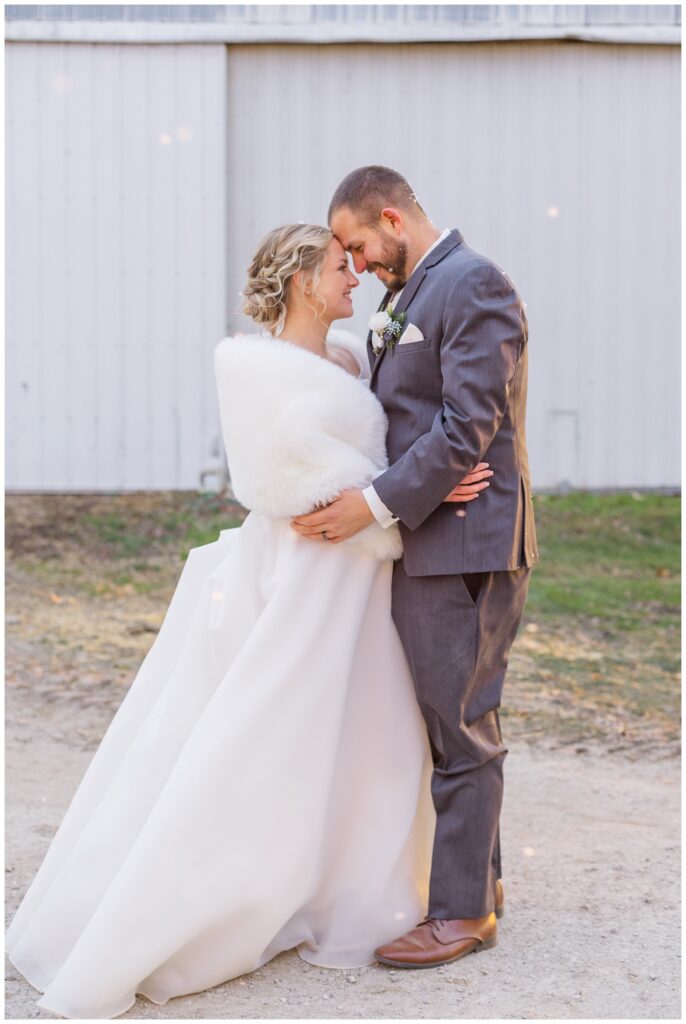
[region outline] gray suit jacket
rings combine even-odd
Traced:
[[[372,371],[371,386],[387,411],[390,468],[374,480],[374,487],[385,505],[398,517],[404,545],[403,567],[409,576],[437,575],[513,569],[533,564],[538,558],[525,432],[527,387],[528,329],[523,303],[511,280],[494,262],[469,248],[456,228],[431,252],[410,277],[395,310],[420,329],[425,339],[374,353],[368,333],[368,349]],[[455,485],[482,460],[488,462],[495,475],[477,500],[463,504],[441,503]]]

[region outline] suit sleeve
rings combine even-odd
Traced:
[[[391,467],[373,481],[373,487],[386,506],[411,530],[418,528],[455,487],[480,461],[492,442],[504,415],[518,358],[527,336],[526,320],[520,298],[509,279],[492,263],[480,263],[469,267],[450,289],[445,306],[440,356],[442,377],[442,407],[436,415],[430,430],[419,437]]]

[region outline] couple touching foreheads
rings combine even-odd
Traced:
[[[219,406],[234,494],[250,513],[240,528],[223,530],[218,540],[190,551],[160,631],[90,764],[7,937],[11,960],[44,994],[38,1005],[70,1017],[112,1017],[130,1008],[138,992],[157,1002],[217,985],[294,948],[313,965],[350,968],[377,961],[400,968],[433,967],[494,946],[503,909],[499,829],[505,753],[498,714],[509,653],[523,613],[532,563],[538,560],[524,427],[527,389],[527,321],[521,298],[506,273],[467,245],[458,229],[438,231],[399,172],[370,165],[347,174],[330,202],[328,227],[296,223],[269,232],[250,265],[243,308],[263,332],[226,338],[214,350]],[[386,289],[364,343],[331,325],[353,314],[349,252],[356,272],[374,272]]]

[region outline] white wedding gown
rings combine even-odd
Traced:
[[[353,967],[371,963],[373,948],[415,925],[425,914],[434,817],[429,791],[430,755],[407,664],[390,613],[391,561],[378,561],[348,543],[329,545],[300,538],[285,521],[252,512],[240,528],[222,531],[217,541],[191,550],[159,633],[92,760],[40,868],[9,928],[6,945],[12,963],[42,995],[37,1006],[69,1018],[111,1018],[131,1008],[138,992],[160,1005],[175,996],[200,991],[259,967],[280,952],[294,947],[308,963],[331,967]]]

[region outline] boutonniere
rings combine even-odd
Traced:
[[[405,311],[395,315],[389,303],[386,310],[377,312],[370,317],[368,324],[369,328],[377,338],[372,337],[372,345],[377,355],[385,348],[393,349],[402,332],[406,317]]]

